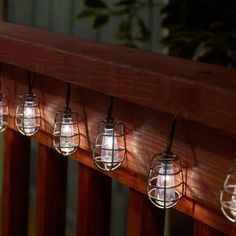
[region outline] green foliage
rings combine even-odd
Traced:
[[[167,36],[163,38],[162,42],[168,49],[170,55],[216,64],[227,66],[236,67],[236,46],[235,42],[236,38],[236,0],[230,0],[226,1],[222,0],[170,0],[170,2],[163,8],[162,13],[164,17],[162,24],[169,32]]]
[[[162,38],[162,43],[168,50],[169,55],[200,61],[228,66],[236,67],[236,0],[230,0],[226,1],[222,0],[170,0],[164,6],[161,13],[163,17],[162,26],[168,30],[168,34]],[[142,43],[149,42],[151,37],[151,33],[148,25],[140,14],[141,9],[153,7],[159,5],[153,0],[121,0],[110,6],[102,0],[85,0],[84,7],[77,17],[80,20],[86,18],[93,18],[93,28],[98,31],[107,25],[112,18],[121,18],[115,34],[118,40],[124,45],[132,47],[137,47]]]
[[[84,8],[78,13],[77,18],[79,20],[87,18],[92,18],[93,22],[93,29],[97,31],[101,30],[110,20],[114,17],[120,18],[120,22],[116,30],[115,34],[118,40],[124,45],[132,47],[138,47],[138,42],[147,42],[150,40],[151,34],[150,30],[145,21],[142,17],[140,17],[139,11],[144,8],[151,7],[155,5],[153,0],[143,1],[143,2],[136,0],[122,0],[117,2],[110,6],[103,1],[97,0],[86,0],[84,3]]]

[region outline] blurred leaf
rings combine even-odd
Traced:
[[[138,17],[137,20],[137,24],[139,27],[140,37],[135,37],[140,41],[148,41],[150,38],[150,32],[146,25],[144,21],[141,17]]]
[[[116,10],[118,9],[116,9],[112,11],[111,10],[111,15],[115,16],[119,16],[124,15],[130,13],[130,10],[127,8],[123,8],[121,9]]]
[[[77,19],[81,19],[91,17],[96,15],[96,14],[95,10],[90,8],[87,8],[78,13],[76,17]]]
[[[105,14],[97,16],[94,20],[93,27],[94,29],[98,30],[102,27],[107,23],[108,23],[110,18],[109,15]]]
[[[119,24],[116,34],[117,37],[122,40],[126,39],[130,41],[132,39],[131,32],[132,26],[131,21],[127,20],[126,20],[124,21],[123,21]]]
[[[137,1],[135,0],[122,0],[118,2],[114,5],[117,6],[127,6],[135,4]]]
[[[85,6],[93,8],[105,8],[107,7],[105,3],[103,1],[99,0],[85,0],[84,2]]]

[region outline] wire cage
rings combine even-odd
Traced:
[[[123,123],[114,121],[115,120],[110,121],[104,120],[106,121],[100,121],[98,126],[96,140],[95,139],[95,144],[93,150],[93,159],[98,168],[105,171],[110,171],[114,170],[120,166],[125,158],[126,158],[126,146],[125,131],[125,127]]]
[[[1,94],[0,95],[0,132],[1,132],[5,131],[8,125],[9,112],[8,101],[5,95]]]
[[[227,175],[222,189],[220,195],[220,199],[221,209],[226,218],[232,222],[236,223],[236,158],[234,161],[234,164],[229,171]]]
[[[39,100],[36,94],[30,93],[26,93],[28,94],[19,95],[17,103],[15,119],[15,124],[18,130],[24,135],[29,136],[33,135],[39,130],[40,126],[40,111]]]
[[[147,193],[150,200],[156,207],[164,209],[170,208],[176,205],[181,198],[183,194],[184,190],[184,182],[182,170],[182,166],[181,159],[173,153],[168,154],[164,153],[156,154],[152,159],[148,177],[147,184]]]
[[[80,137],[79,126],[78,117],[77,113],[73,112],[69,110],[64,110],[63,112],[61,111],[56,113],[56,115],[53,127],[53,145],[54,147],[61,155],[66,156],[72,155],[78,148],[80,144]]]

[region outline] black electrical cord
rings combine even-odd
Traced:
[[[67,83],[67,87],[66,100],[66,108],[64,108],[68,111],[70,111],[70,106],[68,105],[70,105],[71,91],[71,85],[68,81]]]
[[[32,94],[33,85],[34,85],[36,77],[34,73],[32,78],[31,79],[31,75],[29,71],[27,71],[28,79],[28,93],[31,94]]]
[[[107,113],[107,117],[106,119],[109,123],[109,121],[113,121],[112,115],[114,104],[114,98],[112,95],[110,98],[110,103]]]
[[[164,152],[168,155],[169,154],[171,154],[171,150],[174,136],[176,124],[177,117],[176,116],[173,118],[172,125],[169,135],[167,143],[166,151]]]

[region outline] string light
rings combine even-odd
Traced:
[[[27,72],[28,76],[28,93],[24,94],[18,96],[15,119],[15,124],[17,128],[23,135],[30,136],[34,135],[39,130],[40,126],[40,113],[39,100],[36,94],[33,93],[32,90],[35,80],[35,74],[31,80],[30,72]]]
[[[147,186],[147,193],[150,200],[153,204],[159,208],[164,208],[162,209],[170,208],[176,205],[181,198],[183,194],[184,189],[184,185],[181,159],[175,154],[171,152],[171,150],[176,123],[176,116],[173,121],[171,130],[169,136],[166,150],[162,153],[156,154],[152,159],[148,177]]]
[[[63,156],[67,156],[71,155],[78,149],[80,141],[80,137],[79,126],[78,117],[77,113],[71,111],[71,109],[69,105],[70,102],[71,86],[68,82],[67,84],[67,91],[66,102],[66,106],[63,111],[60,111],[56,113],[55,121],[53,127],[53,145],[56,150]]]
[[[104,121],[100,121],[98,126],[96,139],[95,144],[93,150],[93,159],[97,167],[105,171],[110,171],[114,170],[120,166],[126,157],[126,148],[125,131],[125,127],[123,123],[115,121],[112,117],[113,106],[115,98],[111,97],[111,102],[108,111],[107,117]]]

